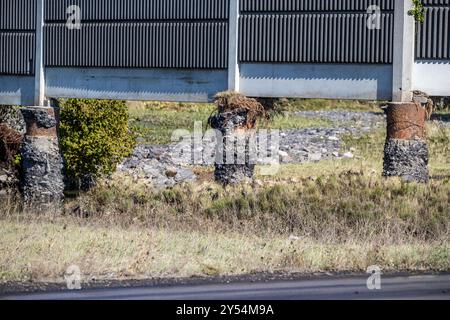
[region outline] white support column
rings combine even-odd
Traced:
[[[233,91],[239,92],[239,81],[240,77],[239,68],[238,54],[239,20],[239,0],[230,0],[229,30],[229,48],[228,65],[228,90]]]
[[[44,15],[44,0],[37,0],[36,10],[36,14],[35,49],[35,83],[34,104],[37,106],[44,106],[45,98],[45,81],[43,59],[43,46],[44,48],[43,39]]]
[[[415,55],[414,56],[415,44],[415,24],[414,17],[409,15],[408,12],[412,9],[413,5],[412,0],[395,0],[394,29],[393,69],[393,102],[408,102],[412,101],[412,74]]]

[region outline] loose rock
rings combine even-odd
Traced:
[[[175,163],[171,156],[170,146],[139,145],[135,149],[132,155],[124,160],[118,167],[119,171],[129,175],[133,176],[135,180],[140,180],[157,188],[167,188],[183,182],[191,182],[196,180],[196,176],[193,171],[180,165]]]

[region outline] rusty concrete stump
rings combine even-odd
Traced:
[[[411,102],[409,103],[389,103],[385,109],[387,117],[387,138],[384,151],[384,166],[383,175],[386,177],[400,177],[407,181],[413,181],[425,183],[429,181],[429,172],[428,168],[429,154],[426,138],[426,132],[425,123],[427,115],[425,110],[420,103]]]
[[[233,184],[237,184],[249,179],[253,178],[256,163],[255,140],[255,135],[254,128],[256,124],[257,118],[264,114],[264,108],[258,101],[233,92],[227,92],[216,95],[216,103],[218,107],[218,113],[210,117],[209,123],[213,129],[217,130],[219,137],[216,147],[215,180],[225,185]]]
[[[26,123],[26,133],[21,147],[22,163],[22,177],[21,186],[25,200],[28,201],[47,203],[58,201],[63,198],[64,185],[62,172],[63,168],[63,162],[60,153],[57,131],[57,119],[54,108],[48,107],[28,107],[21,110]]]

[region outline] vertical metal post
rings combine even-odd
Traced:
[[[393,72],[393,96],[392,98],[394,102],[410,102],[412,99],[412,75],[414,60],[415,34],[415,23],[414,18],[407,13],[412,9],[413,4],[411,0],[395,0],[394,29]]]
[[[228,72],[228,90],[233,91],[239,92],[239,83],[240,75],[239,71],[238,50],[239,24],[239,11],[240,13],[239,4],[240,0],[230,0],[229,28],[229,41]]]
[[[35,83],[34,104],[37,106],[43,106],[45,99],[45,81],[43,59],[43,38],[44,16],[44,0],[37,0],[36,11],[36,19],[35,42]]]

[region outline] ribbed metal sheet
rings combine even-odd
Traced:
[[[298,11],[296,12],[307,11],[319,11],[323,12],[330,11],[362,11],[366,12],[369,6],[374,5],[378,5],[381,10],[387,10],[391,11],[394,10],[394,0],[241,0],[240,6],[241,12],[278,12],[282,11],[287,12]]]
[[[44,30],[45,38],[45,65],[67,67],[71,66],[90,67],[126,67],[159,68],[188,68],[221,69],[227,68],[228,36],[228,23],[218,22],[178,23],[84,23],[81,30],[70,30],[62,23],[46,25]]]
[[[447,6],[431,7],[427,7],[425,10],[425,22],[418,25],[416,52],[416,59],[450,59],[450,5],[449,1],[442,0],[440,1],[433,1],[434,3],[439,2],[446,2]]]
[[[30,32],[0,32],[0,74],[19,75],[30,75],[34,74],[35,41],[35,34]]]
[[[0,0],[0,30],[35,30],[36,0]]]
[[[78,5],[81,10],[82,21],[126,20],[207,20],[211,19],[222,20],[228,19],[229,9],[229,0],[46,0],[45,20],[50,21],[65,21],[67,18],[66,10],[71,5]]]
[[[445,6],[450,5],[450,0],[422,0],[422,3],[426,6]]]
[[[241,62],[266,62],[313,63],[392,63],[393,49],[393,13],[384,13],[381,17],[381,30],[369,30],[367,26],[368,14],[303,14],[281,15],[276,14],[252,15],[245,15],[240,17],[240,35],[239,56]]]

